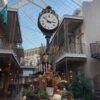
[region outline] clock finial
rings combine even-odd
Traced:
[[[51,6],[47,6],[46,9],[52,9],[52,7]]]

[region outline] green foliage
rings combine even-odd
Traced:
[[[27,91],[26,97],[27,96],[34,96],[34,92],[30,87]]]
[[[23,89],[23,96],[26,96],[27,93],[27,89]]]
[[[38,90],[34,91],[36,97],[42,97],[43,99],[47,99],[48,95],[45,88],[39,88]]]
[[[66,98],[70,96],[73,97],[73,96],[72,92],[66,91],[68,92],[66,92],[61,96],[64,98]]]
[[[68,81],[64,81],[62,82],[61,83],[66,87],[64,88],[68,89],[70,82]]]
[[[28,89],[30,87],[30,83],[25,83],[24,85],[23,83],[23,88],[26,89]]]
[[[94,100],[93,97],[93,96],[90,85],[89,86],[89,81],[82,75],[78,75],[80,76],[77,76],[73,79],[71,83],[70,88],[71,89],[74,96],[74,98],[83,98],[85,100]]]
[[[66,96],[68,97],[69,96],[73,97],[73,96],[72,92],[67,92]]]

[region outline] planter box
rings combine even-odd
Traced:
[[[34,97],[32,96],[27,96],[27,99],[25,100],[34,100]]]

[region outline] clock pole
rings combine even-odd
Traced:
[[[52,37],[50,35],[46,35],[45,37],[46,39],[46,53],[48,51],[50,39]]]

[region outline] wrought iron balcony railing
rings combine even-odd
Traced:
[[[57,58],[65,54],[65,53],[70,54],[85,54],[86,52],[85,51],[86,47],[85,49],[85,43],[80,43],[82,44],[73,44],[75,45],[71,44],[73,45],[69,44],[69,46],[65,47],[64,46],[59,49]]]
[[[19,63],[20,61],[21,54],[23,56],[24,55],[24,51],[23,48],[14,46],[10,46],[8,43],[8,45],[5,43],[1,43],[0,48],[0,52],[3,53],[10,53],[14,55],[18,61]],[[20,52],[19,50],[20,48]]]

